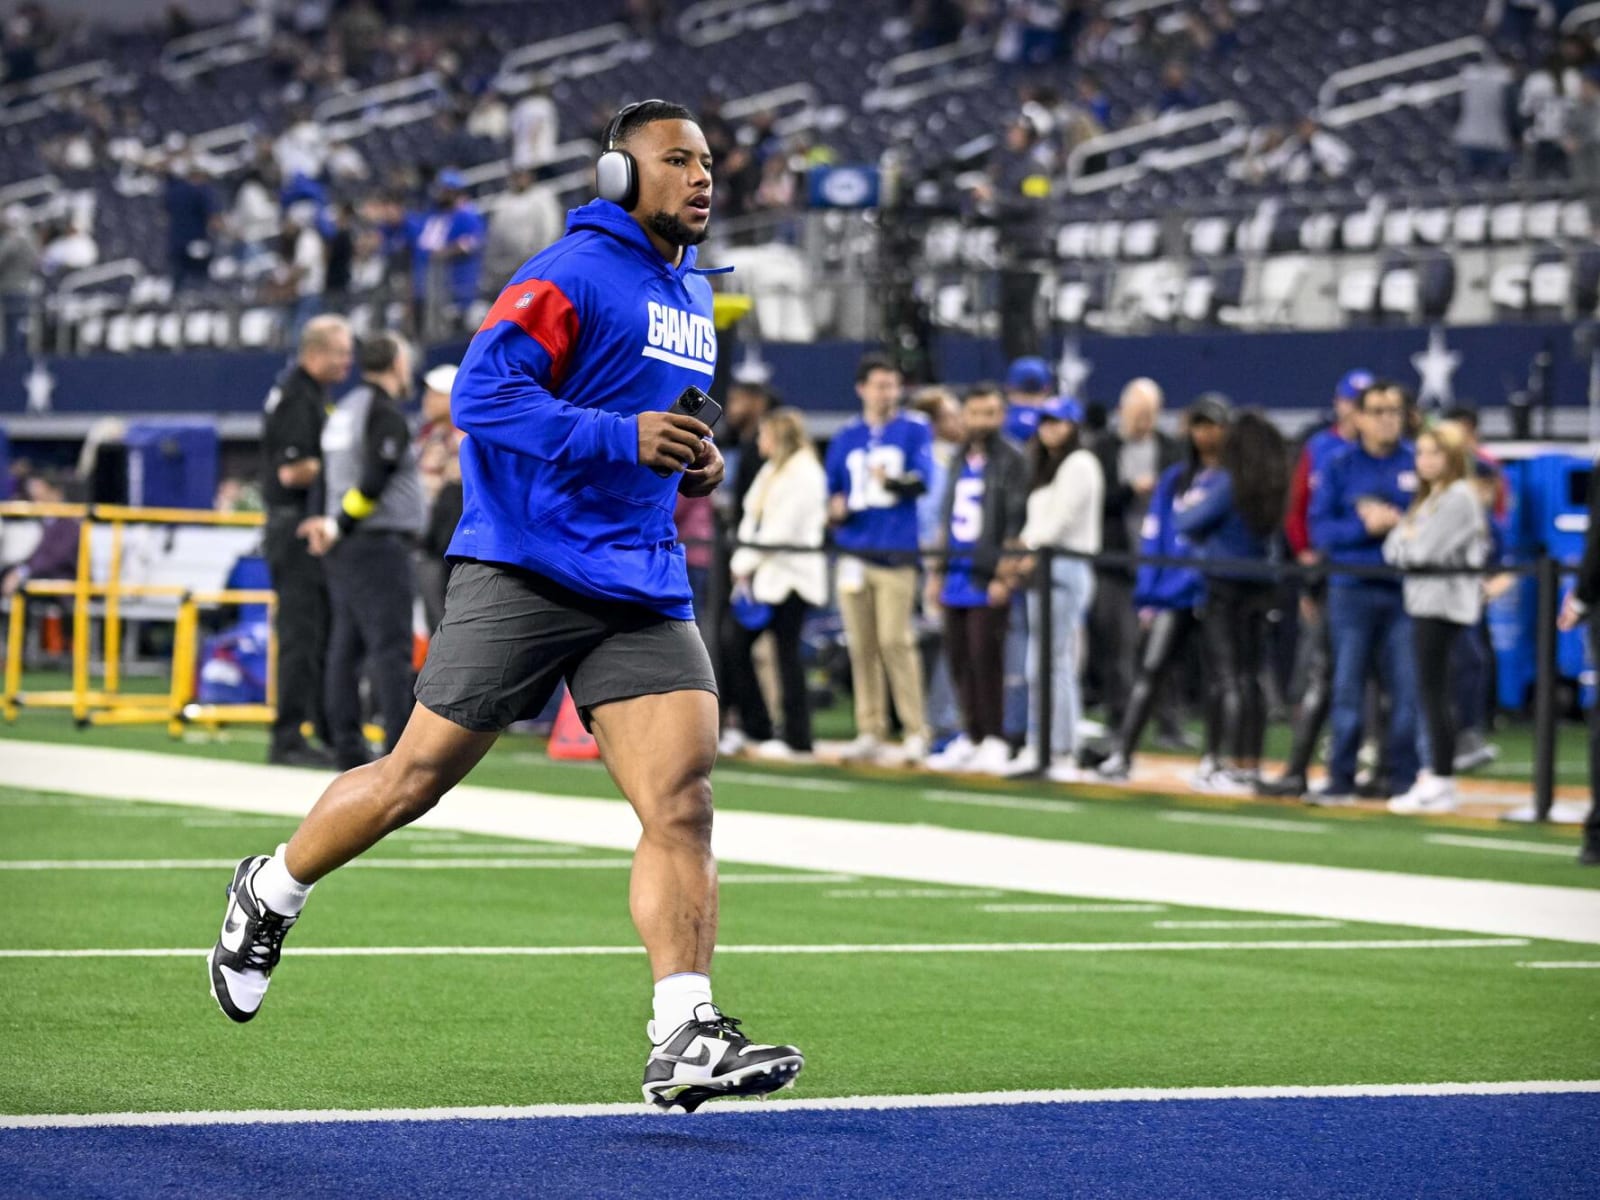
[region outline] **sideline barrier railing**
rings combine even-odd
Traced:
[[[1556,619],[1562,578],[1576,573],[1577,564],[1556,559],[1543,550],[1527,561],[1483,565],[1479,567],[1422,567],[1402,569],[1386,565],[1313,564],[1232,559],[1200,559],[1110,551],[1093,554],[1055,549],[1008,548],[1000,552],[1003,558],[1032,557],[1036,563],[1029,587],[1039,600],[1040,628],[1036,639],[1038,695],[1030,694],[1029,703],[1038,705],[1039,762],[1050,762],[1053,676],[1052,565],[1056,559],[1081,560],[1098,569],[1124,569],[1134,573],[1142,566],[1190,569],[1207,576],[1247,576],[1275,583],[1317,584],[1336,576],[1401,583],[1405,578],[1471,576],[1487,580],[1504,576],[1535,579],[1534,771],[1531,782],[1536,820],[1546,821],[1554,804],[1558,726],[1557,703],[1558,668]],[[733,551],[747,545],[725,535],[710,539],[683,539],[683,547],[711,548],[713,557],[707,605],[707,630],[718,653],[721,645],[721,620],[731,582],[727,569]],[[919,566],[953,557],[945,550],[843,550],[831,542],[821,546],[747,544],[766,553],[825,554],[832,565],[841,557],[866,558],[898,565]]]
[[[76,577],[71,580],[26,580],[11,598],[7,626],[4,686],[0,693],[0,717],[12,723],[23,708],[65,708],[79,725],[166,724],[171,735],[180,736],[186,724],[270,723],[276,711],[276,634],[269,633],[265,704],[203,705],[196,703],[195,680],[198,665],[199,613],[202,608],[264,603],[272,616],[278,599],[274,590],[189,587],[177,584],[144,584],[123,582],[125,532],[130,525],[259,528],[265,524],[263,514],[113,505],[9,503],[0,503],[0,519],[36,520],[60,517],[80,520]],[[152,600],[172,605],[171,619],[175,630],[170,686],[165,693],[124,693],[122,687],[123,604],[135,600]],[[29,597],[66,599],[72,601],[71,686],[67,691],[24,692],[21,684]],[[94,580],[94,527],[109,526],[110,543],[105,580]],[[101,688],[92,689],[92,624],[98,618],[103,624]]]

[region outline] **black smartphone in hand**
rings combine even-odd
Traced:
[[[668,412],[690,416],[713,428],[722,415],[722,407],[714,398],[696,386],[691,385],[685,388]],[[664,479],[675,472],[665,470],[655,469],[655,473]]]

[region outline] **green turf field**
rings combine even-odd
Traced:
[[[272,847],[293,829],[292,820],[0,788],[0,950],[193,949],[176,957],[0,957],[0,1113],[513,1104],[637,1099],[650,980],[627,916],[625,854],[433,830],[410,829],[323,883],[291,939],[262,1016],[244,1028],[228,1023],[208,996],[201,953],[213,940],[233,859]],[[726,862],[717,997],[759,1037],[794,1040],[809,1056],[797,1093],[815,1096],[1006,1089],[1594,1078],[1600,1071],[1600,1015],[1593,971],[1520,968],[1523,961],[1600,961],[1600,947],[1537,941],[1485,948],[1335,949],[1335,942],[1472,939],[1472,935],[1335,921],[1262,928],[1263,914],[1123,904],[867,878],[838,878]],[[764,772],[741,764],[718,773],[723,807],[915,823],[1245,858],[1367,866],[1417,873],[1591,887],[1600,881],[1573,865],[1570,836],[1374,817],[1328,819],[1268,805],[1180,806],[1157,798],[1106,800],[1049,789],[984,791],[824,772]],[[590,797],[612,794],[598,768],[556,766],[512,742],[485,763],[472,782]],[[1199,950],[895,952],[896,945],[1224,942]],[[532,947],[538,954],[295,954],[299,950]],[[1491,849],[1428,840],[1440,834],[1521,844]],[[1302,949],[1248,949],[1261,941],[1307,943]],[[241,1092],[239,1063],[248,1062],[252,1084]],[[129,862],[111,870],[65,864]]]

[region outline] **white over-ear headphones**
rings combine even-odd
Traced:
[[[637,204],[639,184],[637,162],[628,151],[616,147],[615,142],[623,123],[629,114],[646,105],[667,102],[652,99],[632,103],[622,108],[608,125],[604,138],[603,152],[597,160],[595,170],[597,195],[631,212]]]

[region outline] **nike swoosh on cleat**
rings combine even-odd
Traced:
[[[663,1052],[658,1053],[655,1057],[658,1059],[695,1067],[702,1067],[708,1065],[711,1059],[709,1046],[702,1044],[699,1054],[695,1056],[676,1055]]]

